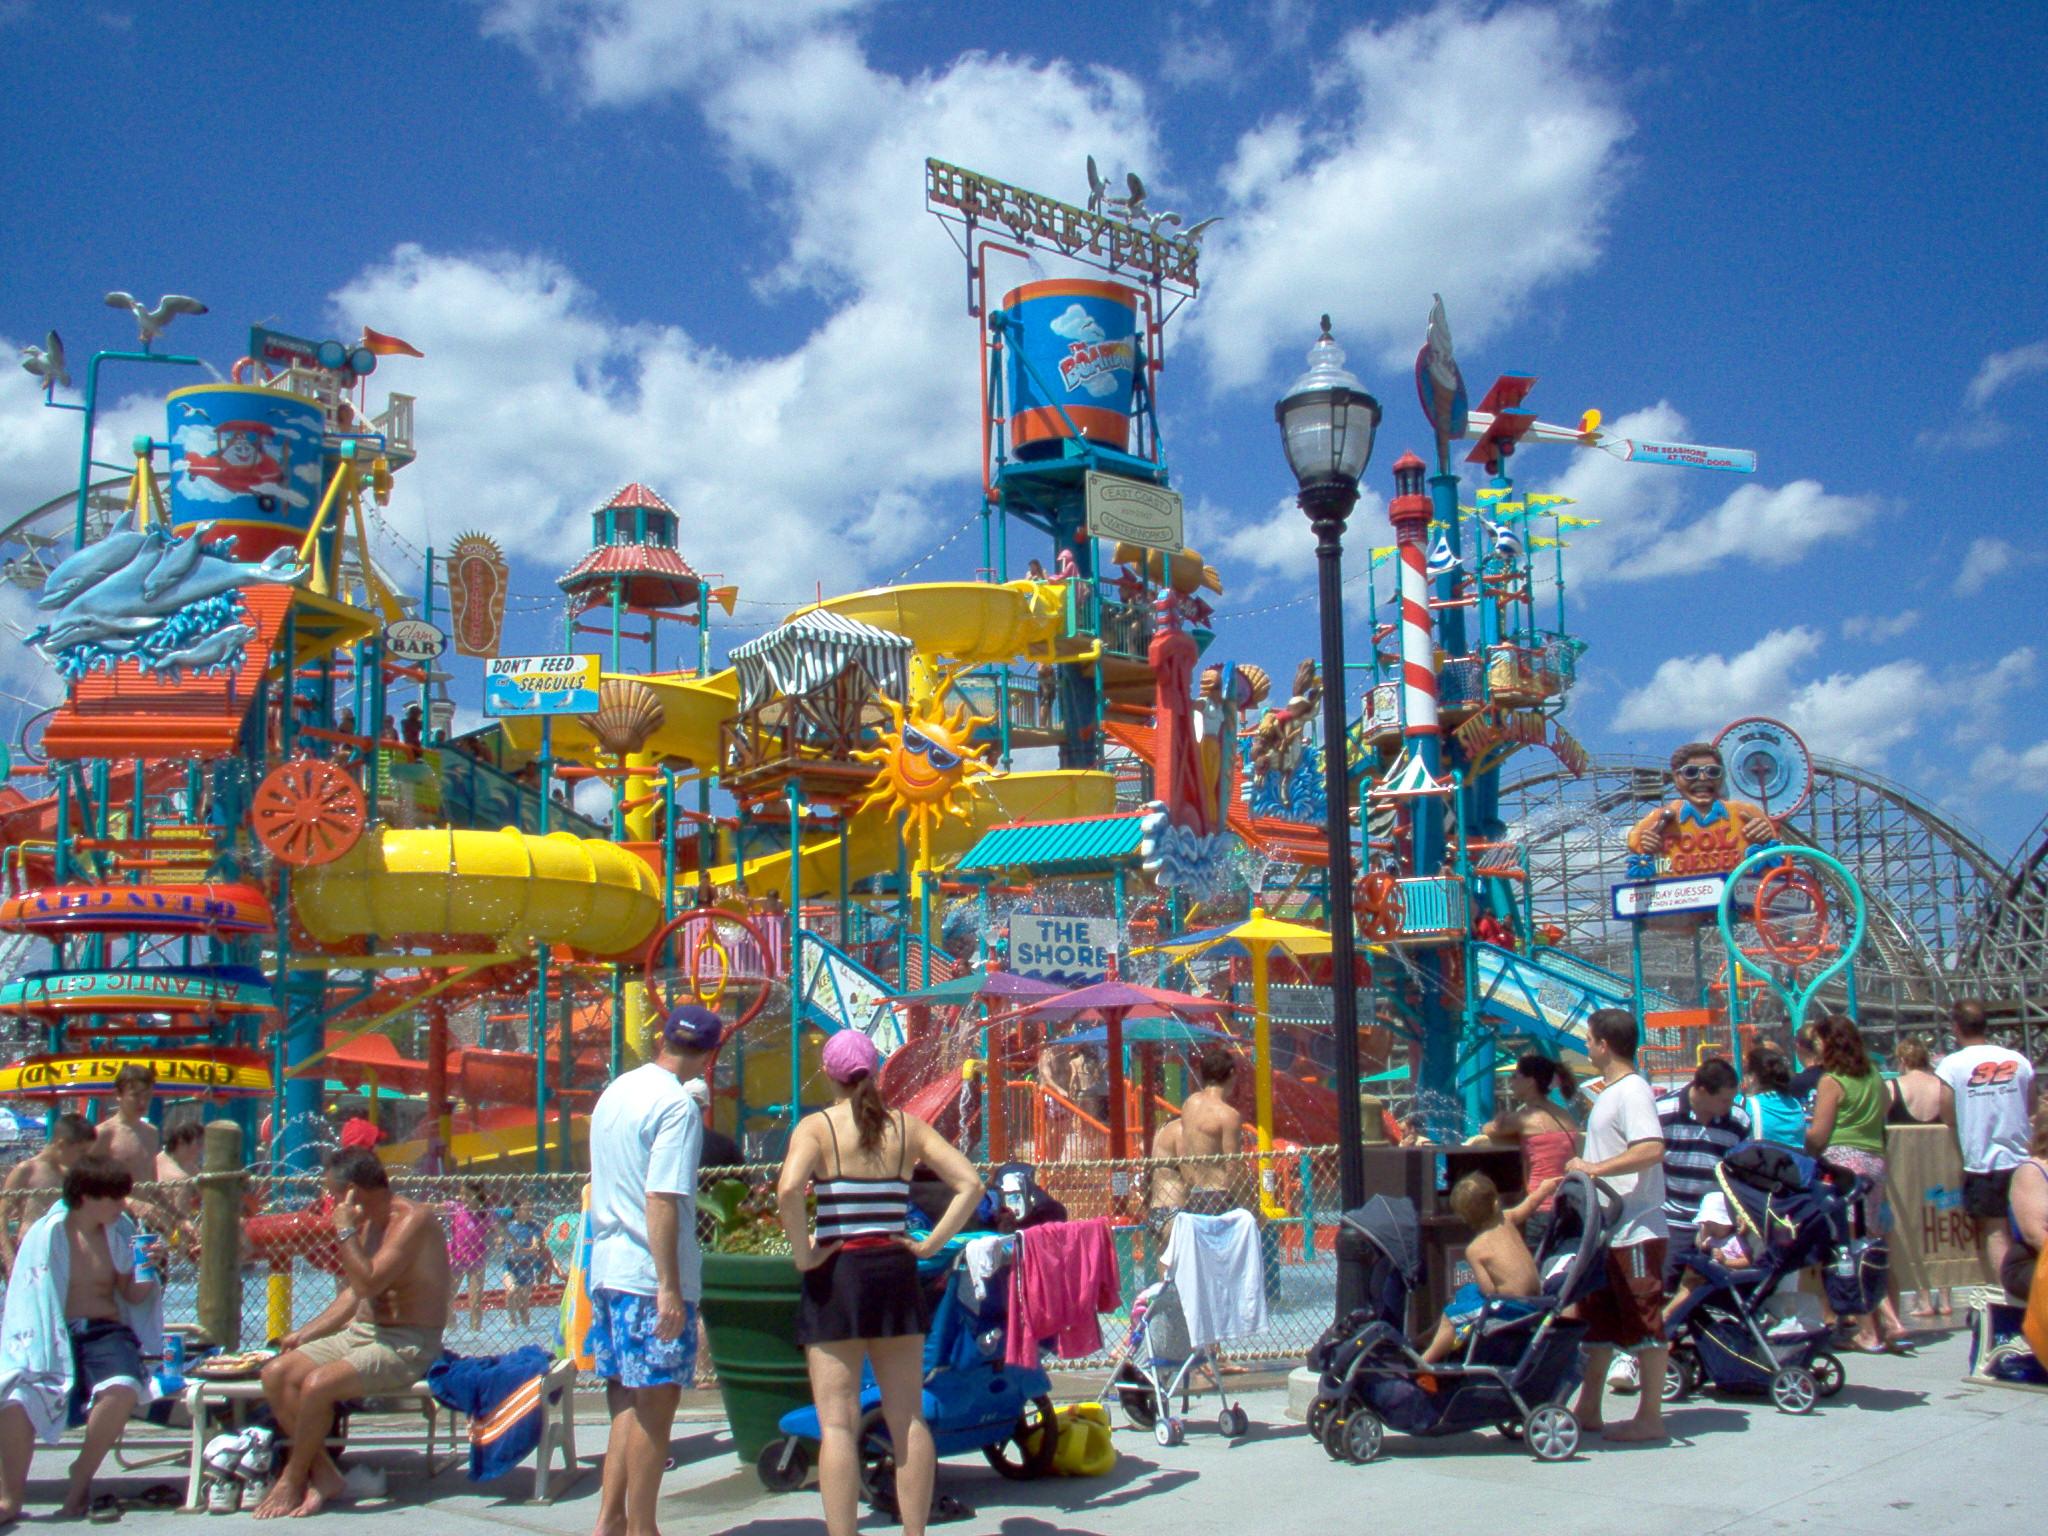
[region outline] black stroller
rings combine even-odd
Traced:
[[[1767,1392],[1779,1410],[1802,1415],[1846,1384],[1843,1363],[1827,1346],[1831,1335],[1824,1325],[1774,1316],[1768,1303],[1810,1266],[1822,1265],[1830,1302],[1844,1315],[1865,1311],[1884,1293],[1886,1276],[1882,1243],[1854,1234],[1853,1215],[1865,1191],[1865,1180],[1853,1179],[1842,1189],[1838,1177],[1809,1157],[1777,1144],[1751,1141],[1732,1148],[1716,1172],[1737,1232],[1754,1258],[1748,1267],[1729,1269],[1697,1247],[1680,1255],[1679,1263],[1704,1282],[1688,1292],[1670,1319],[1671,1358],[1662,1393],[1667,1402],[1682,1400],[1706,1385],[1725,1392]]]
[[[1332,1458],[1362,1464],[1379,1455],[1387,1429],[1430,1437],[1495,1426],[1510,1440],[1524,1440],[1539,1460],[1562,1461],[1576,1453],[1581,1426],[1563,1400],[1581,1379],[1580,1348],[1586,1326],[1562,1313],[1604,1283],[1604,1258],[1620,1204],[1583,1173],[1573,1173],[1558,1188],[1554,1221],[1535,1255],[1544,1290],[1536,1299],[1487,1302],[1458,1355],[1430,1366],[1423,1363],[1403,1332],[1410,1292],[1423,1279],[1417,1213],[1410,1201],[1377,1196],[1342,1220],[1366,1240],[1370,1254],[1369,1304],[1327,1331],[1307,1359],[1322,1376],[1307,1424]]]

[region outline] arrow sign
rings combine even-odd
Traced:
[[[1741,473],[1755,473],[1757,456],[1750,450],[1685,444],[1601,438],[1593,445],[1623,460],[1676,465]]]

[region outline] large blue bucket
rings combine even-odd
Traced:
[[[1119,284],[1087,279],[1060,279],[1026,284],[1007,294],[1002,305],[1012,321],[1005,334],[1011,453],[1024,459],[1057,455],[1063,440],[1077,433],[1088,441],[1123,451],[1128,447],[1130,416],[1139,351],[1137,330],[1138,292]]]
[[[324,492],[324,413],[317,402],[287,392],[248,385],[200,385],[175,391],[166,399],[170,449],[170,509],[174,532],[183,537],[201,523],[212,523],[212,538],[233,537],[235,559],[257,561],[281,546],[296,547],[305,537]]]

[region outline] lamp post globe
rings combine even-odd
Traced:
[[[1341,555],[1341,536],[1370,456],[1382,410],[1347,369],[1325,314],[1320,335],[1308,353],[1309,366],[1275,407],[1285,453],[1298,484],[1298,501],[1316,533],[1323,686],[1322,703],[1329,916],[1332,940],[1333,1025],[1338,1129],[1341,1209],[1353,1210],[1365,1201],[1360,1103],[1348,754],[1346,740]],[[1366,1253],[1347,1227],[1339,1230],[1336,1317],[1342,1318],[1366,1303]]]

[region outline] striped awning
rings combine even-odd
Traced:
[[[955,873],[991,872],[1024,867],[1043,873],[1103,870],[1138,863],[1143,832],[1141,811],[1066,820],[1000,824],[983,833],[955,865]]]
[[[829,682],[852,665],[858,665],[881,691],[900,701],[908,695],[907,669],[914,642],[903,636],[823,610],[806,613],[728,652],[738,674],[740,708],[750,708],[770,697],[805,694]]]

